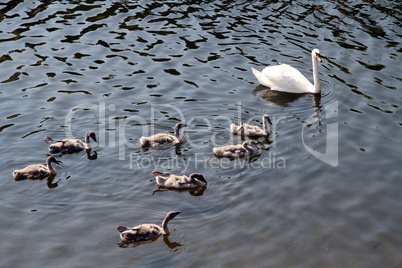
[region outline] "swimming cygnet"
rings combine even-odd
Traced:
[[[172,144],[179,143],[183,142],[183,140],[180,136],[180,129],[187,126],[186,124],[181,123],[177,123],[175,126],[175,136],[168,134],[162,133],[156,134],[150,137],[141,136],[140,141],[141,145],[146,146],[150,146],[148,145],[155,146],[167,145]]]
[[[262,118],[263,122],[263,129],[257,126],[246,124],[242,122],[241,121],[240,126],[233,124],[230,125],[230,129],[231,133],[233,133],[246,136],[253,136],[258,137],[263,136],[267,136],[271,133],[270,132],[268,128],[268,123],[272,125],[269,115],[265,114]]]
[[[64,153],[72,153],[81,151],[85,149],[89,149],[91,148],[90,139],[91,138],[96,142],[97,142],[96,138],[95,133],[94,131],[88,131],[85,136],[85,142],[82,141],[78,139],[65,139],[49,146],[49,151],[53,153],[57,152]],[[46,135],[45,140],[48,141],[48,140],[52,141],[54,140],[47,136]]]
[[[48,156],[46,161],[47,165],[47,166],[41,164],[35,165],[30,165],[23,169],[19,170],[15,170],[13,173],[14,178],[17,179],[35,179],[47,177],[47,176],[56,174],[56,170],[52,167],[51,163],[55,163],[59,164],[59,163],[54,156]]]
[[[158,171],[154,171],[153,173],[156,177],[156,181],[159,186],[162,186],[168,188],[182,189],[195,188],[200,186],[204,183],[207,183],[202,174],[198,173],[192,173],[189,177],[185,175],[180,176],[167,173],[163,173]],[[162,175],[168,175],[166,176],[160,176]]]
[[[254,148],[250,145],[255,143],[251,141],[244,141],[243,144],[232,145],[228,145],[223,147],[217,147],[213,148],[213,151],[216,155],[220,156],[231,157],[239,157],[254,153]]]
[[[162,223],[162,227],[155,224],[143,224],[130,228],[122,226],[118,226],[117,230],[120,231],[120,237],[123,241],[132,242],[148,240],[159,236],[162,234],[169,234],[170,232],[167,226],[168,222],[175,217],[181,213],[180,211],[177,212],[169,211],[166,216]]]

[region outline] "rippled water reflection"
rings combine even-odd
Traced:
[[[402,223],[400,200],[400,158],[398,149],[401,145],[401,8],[398,1],[369,2],[365,1],[192,1],[188,2],[126,1],[35,1],[0,2],[0,97],[2,101],[0,122],[1,154],[1,267],[47,266],[56,267],[105,266],[109,267],[144,266],[223,266],[394,267],[402,266],[400,227]],[[322,85],[322,95],[292,95],[269,91],[258,84],[250,69],[280,63],[292,64],[312,82],[310,50],[318,47],[324,57],[318,68]],[[48,145],[42,140],[45,135],[61,140],[69,134],[81,140],[89,129],[97,131],[98,146],[89,152],[56,156],[61,162],[56,177],[39,181],[14,181],[11,174],[14,169],[45,161]],[[255,139],[261,149],[256,156],[238,160],[216,159],[211,147],[241,143],[245,138],[228,133],[229,122],[245,121],[260,126],[263,113],[269,113],[275,123],[271,137]],[[120,242],[117,226],[152,222],[159,223],[168,210],[183,211],[171,224],[172,233],[155,241],[125,245]],[[202,172],[209,183],[205,188],[178,192],[156,187],[152,173],[154,169],[168,170],[173,173]],[[161,150],[139,148],[139,138],[152,131],[170,133],[179,120],[188,123],[184,143]],[[332,147],[337,149],[326,163],[323,158]]]

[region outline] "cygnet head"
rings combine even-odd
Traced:
[[[201,173],[194,173],[189,176],[193,176],[191,177],[193,178],[203,182],[207,184],[207,182],[204,177]]]
[[[57,159],[53,156],[49,156],[47,159],[48,162],[50,163],[54,163],[59,164],[60,162],[56,160]]]
[[[176,124],[175,128],[177,128],[179,130],[184,127],[187,127],[187,125],[183,123],[180,122]]]
[[[321,55],[320,56],[320,51],[317,49],[313,49],[311,53],[313,57],[314,57],[320,62],[322,62]]]
[[[266,114],[262,117],[266,120],[267,120],[270,125],[272,125],[272,123],[270,119],[270,116],[267,114]]]
[[[88,131],[87,133],[90,138],[91,138],[96,142],[97,142],[95,132],[93,131]]]
[[[172,219],[181,213],[181,211],[175,211],[177,212],[173,211],[170,211],[166,216],[165,220],[167,220],[167,221]]]

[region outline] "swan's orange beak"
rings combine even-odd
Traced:
[[[151,173],[155,176],[157,176],[161,174],[161,173],[162,172],[154,171]]]
[[[316,57],[319,62],[323,62],[322,61],[320,54],[316,54]]]

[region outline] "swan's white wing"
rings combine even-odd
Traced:
[[[261,85],[271,88],[274,87],[274,84],[269,80],[267,76],[264,75],[259,71],[252,67],[251,68],[253,73]]]
[[[266,67],[260,74],[273,85],[269,87],[273,90],[291,93],[301,93],[314,92],[314,86],[308,81],[306,77],[301,74],[298,70],[286,64],[279,65]],[[267,86],[266,83],[262,85]]]

